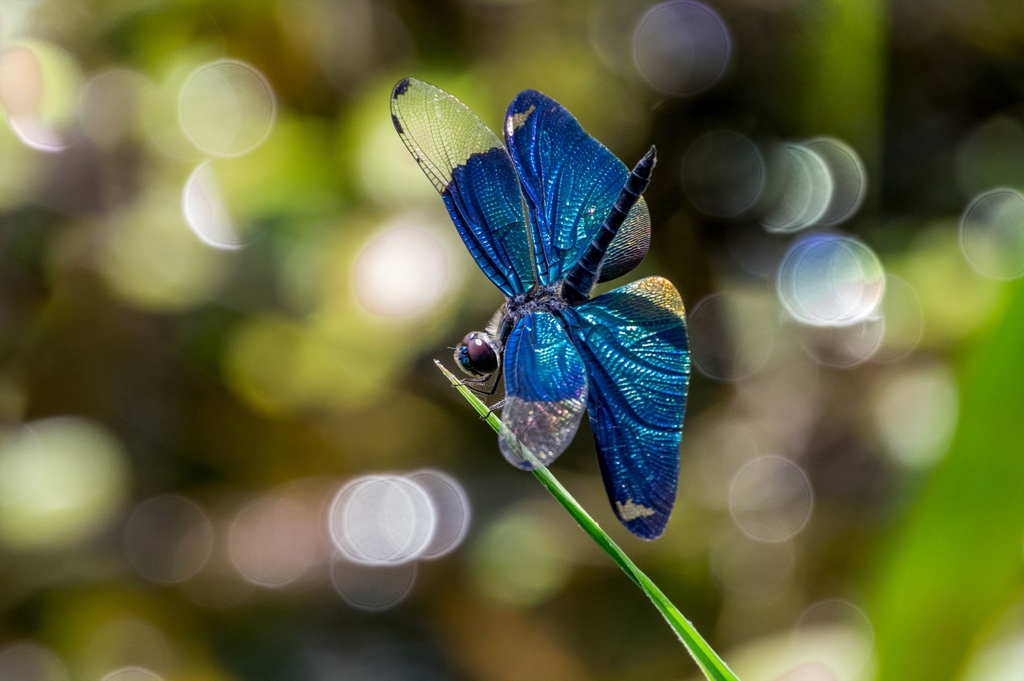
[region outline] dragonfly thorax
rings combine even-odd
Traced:
[[[566,308],[567,304],[561,295],[561,283],[553,285],[535,287],[526,293],[517,295],[506,300],[505,307],[505,315],[508,321],[513,324],[521,318],[535,312],[547,312],[556,313]]]
[[[568,304],[561,298],[561,284],[546,286],[538,286],[523,294],[519,294],[507,299],[505,303],[496,313],[489,324],[486,332],[472,332],[466,335],[461,344],[455,348],[454,357],[459,367],[466,373],[475,377],[483,377],[491,375],[498,367],[506,341],[517,321],[533,312],[543,312],[556,313],[566,308]]]

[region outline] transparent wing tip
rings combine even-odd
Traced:
[[[555,460],[570,444],[580,424],[585,407],[585,396],[549,402],[526,401],[515,397],[509,397],[502,409],[503,432],[499,434],[499,449],[506,460],[513,465],[524,470],[532,470],[537,464],[546,466]]]

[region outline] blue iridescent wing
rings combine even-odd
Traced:
[[[561,105],[537,91],[527,90],[517,95],[510,105],[505,120],[505,139],[524,189],[529,210],[539,282],[546,285],[559,281],[578,259],[604,221],[629,175],[627,167],[593,137],[586,133],[574,117]],[[641,249],[646,253],[649,234]],[[632,242],[637,243],[639,233],[633,233]],[[628,242],[631,238],[625,235],[622,242]]]
[[[575,435],[586,406],[587,382],[583,361],[558,318],[548,312],[533,312],[520,319],[513,328],[504,350],[506,397],[502,410],[502,423],[515,440],[499,435],[499,446],[506,459],[515,466],[526,469],[533,468],[521,453],[517,443],[524,445],[546,466],[563,452]]]
[[[661,277],[650,277],[612,291],[562,313],[570,327],[573,339],[586,365],[588,380],[588,409],[598,451],[600,465],[609,499],[618,518],[636,537],[651,540],[661,535],[673,509],[679,470],[679,448],[690,373],[690,355],[682,300],[672,284]]]
[[[507,296],[527,292],[535,280],[526,224],[523,198],[514,165],[500,139],[457,99],[437,88],[416,79],[404,79],[397,84],[391,98],[392,120],[401,138],[423,171],[441,195],[454,223],[473,258],[488,277]]]

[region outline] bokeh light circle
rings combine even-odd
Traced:
[[[45,550],[61,548],[93,536],[109,522],[124,501],[129,473],[127,460],[117,440],[98,424],[78,417],[57,417],[31,422],[9,433],[0,444],[0,542],[15,550]]]
[[[694,0],[676,0],[658,4],[648,9],[638,23],[634,33],[634,62],[641,76],[654,88],[666,94],[681,96],[696,94],[714,85],[724,74],[731,56],[732,44],[729,30],[722,18],[710,7]]]
[[[33,50],[26,46],[16,46],[5,50],[0,56],[0,102],[5,110],[9,120],[13,118],[38,116],[44,91],[42,67]]]
[[[18,642],[0,649],[0,679],[7,681],[67,681],[69,677],[66,667],[58,656],[50,650],[37,644],[25,642]]]
[[[958,681],[1019,681],[1020,672],[1024,667],[1024,629],[1019,629],[1005,634],[986,637],[988,640],[970,656]]]
[[[833,180],[828,167],[822,157],[805,145],[788,143],[775,156],[776,161],[774,171],[779,175],[777,193],[760,221],[762,226],[771,233],[792,233],[806,228],[820,221],[828,210],[833,196]]]
[[[985,121],[971,131],[957,147],[955,157],[955,175],[958,187],[965,196],[973,196],[994,187],[1024,187],[1024,128],[1019,119],[1019,112],[1008,112],[999,114]]]
[[[320,538],[316,527],[312,524],[313,516],[296,500],[279,493],[259,498],[242,507],[235,516],[229,534],[229,555],[234,566],[245,580],[256,585],[269,588],[281,588],[298,580],[316,561]]]
[[[839,681],[833,672],[827,665],[816,661],[801,664],[778,677],[775,681]]]
[[[697,208],[707,214],[719,217],[729,217],[738,215],[754,206],[760,197],[765,185],[766,171],[764,160],[758,148],[751,140],[740,134],[729,130],[722,130],[708,133],[694,141],[688,149],[682,163],[682,178],[684,189]]]
[[[723,510],[728,508],[729,489],[736,472],[749,461],[758,457],[761,453],[759,441],[762,433],[745,420],[711,417],[688,426],[688,435],[683,440],[684,460],[694,468],[693,474],[685,476],[695,487],[694,494],[705,506]]]
[[[710,556],[710,566],[716,582],[733,599],[748,603],[765,603],[779,598],[785,591],[792,579],[796,565],[796,556],[792,544],[788,542],[768,543],[754,540],[739,532],[731,531],[724,534],[713,546]]]
[[[430,497],[420,484],[398,475],[376,475],[359,478],[344,485],[334,499],[329,512],[329,528],[331,537],[339,551],[350,561],[371,565],[398,564],[416,559],[429,547],[437,526],[436,514]]]
[[[774,326],[770,323],[754,323],[759,315],[754,303],[740,296],[726,293],[716,293],[705,297],[698,302],[688,317],[688,330],[693,362],[706,377],[718,380],[741,380],[757,372],[767,361],[771,354],[774,341]]]
[[[947,451],[954,435],[959,414],[960,398],[955,376],[950,368],[943,363],[936,362],[907,368],[903,371],[886,373],[878,389],[874,407],[874,425],[884,450],[897,462],[911,468],[925,468],[937,462]]]
[[[173,584],[182,582],[197,574],[207,563],[213,552],[214,533],[212,524],[204,511],[198,504],[180,495],[168,494],[150,498],[138,505],[127,522],[125,532],[125,553],[128,561],[141,576],[156,583]]]
[[[468,530],[471,518],[469,499],[462,485],[452,477],[438,471],[430,470],[422,470],[411,474],[407,477],[422,488],[428,496],[435,513],[436,525],[432,538],[426,547],[418,556],[422,559],[434,559],[448,554],[460,545]]]
[[[8,123],[11,129],[23,143],[36,150],[51,153],[57,153],[65,150],[70,145],[59,134],[39,118],[27,117],[23,118],[9,118]]]
[[[880,261],[873,251],[860,241],[850,237],[827,234],[807,236],[792,245],[780,265],[777,278],[777,291],[781,302],[788,313],[799,322],[816,326],[845,326],[865,320],[876,312],[884,292],[884,271]]]
[[[147,310],[178,310],[191,307],[215,294],[227,273],[221,254],[202,244],[183,221],[181,199],[170,192],[161,191],[136,198],[132,203],[112,212],[105,221],[98,257],[100,270],[111,290],[130,305]]]
[[[139,128],[142,115],[143,100],[147,89],[154,87],[142,73],[127,68],[112,68],[99,73],[87,82],[83,89],[79,105],[79,116],[83,130],[97,148],[109,153],[115,151]]]
[[[71,128],[74,122],[82,72],[75,58],[63,48],[53,43],[33,40],[6,46],[0,53],[0,103],[6,115],[9,128],[24,145],[34,150],[50,153],[61,153],[70,146]]]
[[[798,332],[801,343],[810,356],[822,364],[837,368],[852,368],[874,358],[881,346],[885,335],[886,320],[880,315],[874,315],[853,324],[844,326],[804,326]]]
[[[1012,280],[1024,276],[1024,194],[1014,189],[1006,188],[997,188],[982,193],[974,198],[966,208],[960,220],[959,233],[961,251],[972,267],[981,275],[998,280]]]
[[[851,146],[840,140],[829,137],[819,137],[804,142],[803,146],[816,154],[826,164],[832,183],[832,190],[826,211],[816,220],[819,225],[834,226],[846,221],[855,215],[862,205],[867,193],[867,172],[859,155]]]
[[[917,347],[924,333],[924,313],[921,302],[914,288],[904,278],[886,272],[884,291],[879,310],[885,326],[882,344],[870,359],[877,362],[895,362],[907,356]]]
[[[80,663],[81,677],[96,679],[113,669],[140,668],[160,674],[168,673],[173,669],[174,661],[173,647],[165,633],[148,621],[135,617],[124,617],[111,620],[102,625],[91,637]]]
[[[185,184],[182,197],[182,210],[187,223],[198,238],[207,245],[222,250],[237,250],[245,244],[233,225],[220,190],[212,161],[206,161],[199,165],[191,174]]]
[[[810,519],[814,501],[810,482],[801,467],[784,457],[770,455],[752,460],[743,466],[737,473],[730,487],[729,504],[731,515],[737,526],[750,538],[766,542],[778,542],[786,540],[801,531]]]
[[[858,677],[871,660],[875,642],[874,630],[869,617],[862,609],[844,599],[830,598],[813,604],[803,611],[793,630],[793,646],[795,650],[812,650],[816,639],[823,633],[832,633],[842,640],[843,645],[837,647],[836,653],[830,661],[830,668],[838,681],[852,681]]]
[[[277,113],[277,105],[273,90],[263,74],[248,63],[232,59],[222,59],[202,65],[193,71],[182,86],[178,100],[178,117],[182,129],[196,148],[210,155],[221,157],[236,157],[249,152],[261,144],[270,135]]]
[[[522,509],[511,509],[489,523],[477,539],[470,552],[471,579],[477,591],[491,600],[511,607],[530,607],[538,605],[554,596],[568,581],[571,569],[569,552],[564,538],[556,525],[544,515]]]
[[[357,256],[353,272],[356,299],[366,311],[381,317],[409,317],[427,314],[440,299],[449,287],[451,276],[449,261],[443,245],[424,220],[417,217],[418,213],[410,213],[383,227],[370,238]]]
[[[411,561],[388,565],[372,565],[346,560],[341,554],[335,554],[331,562],[330,573],[331,582],[337,593],[349,604],[358,609],[368,611],[382,611],[395,606],[405,599],[414,587],[418,571],[416,561]]]
[[[100,681],[164,681],[163,677],[155,672],[143,667],[131,666],[115,670],[105,675]]]

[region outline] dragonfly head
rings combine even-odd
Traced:
[[[498,367],[498,353],[491,338],[483,332],[471,332],[465,336],[459,346],[455,349],[454,358],[464,373],[477,377],[485,377],[495,372]]]

